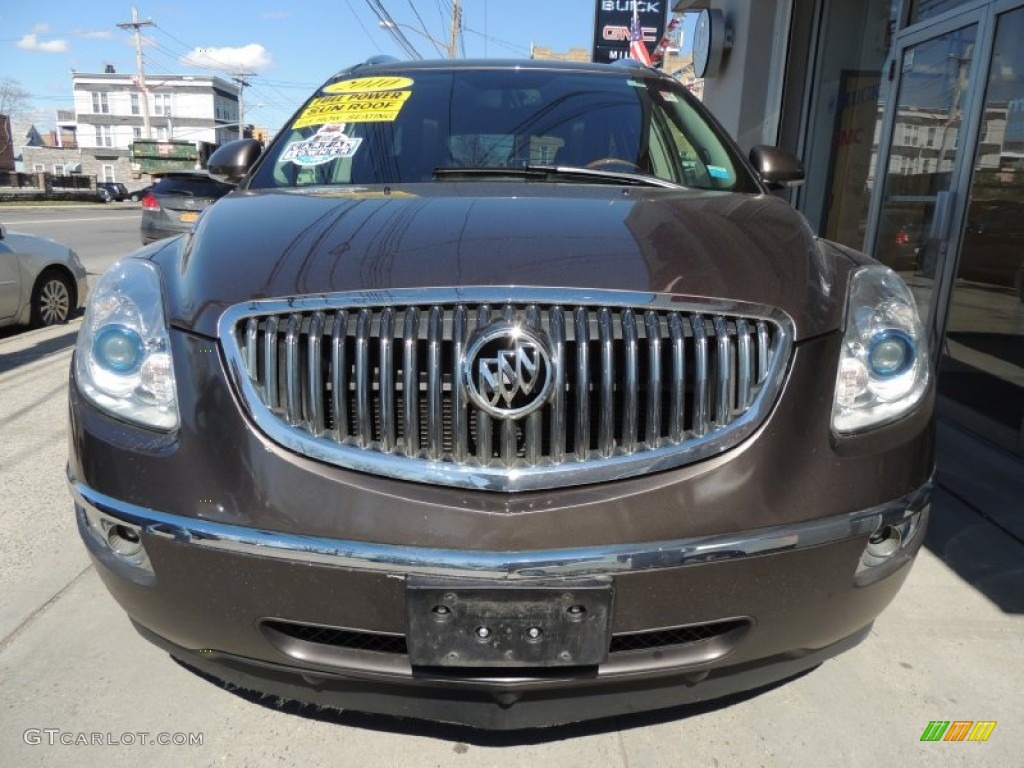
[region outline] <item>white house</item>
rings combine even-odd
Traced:
[[[73,82],[74,112],[78,146],[84,149],[128,149],[135,139],[180,140],[221,144],[236,137],[239,118],[238,87],[220,77],[200,75],[161,75],[146,78],[146,92],[148,96],[150,135],[146,134],[143,105],[147,100],[134,75],[111,72],[92,74],[75,72],[72,76]]]

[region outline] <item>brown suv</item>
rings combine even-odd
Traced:
[[[677,81],[639,66],[540,62],[377,62],[342,71],[314,93],[264,152],[250,139],[224,146],[210,160],[211,175],[239,184],[199,219],[192,234],[142,249],[113,267],[95,288],[72,363],[70,476],[79,528],[103,580],[141,633],[187,664],[239,686],[323,705],[503,728],[545,725],[712,698],[793,676],[859,643],[902,584],[924,535],[933,465],[933,375],[914,299],[896,274],[863,255],[815,237],[800,215],[768,190],[803,176],[797,160],[781,150],[757,146],[748,161]]]

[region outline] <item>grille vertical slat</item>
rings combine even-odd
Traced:
[[[518,424],[515,420],[506,419],[500,421],[500,456],[505,465],[513,463],[517,455]],[[507,323],[513,323],[516,316],[515,308],[510,304],[506,304],[502,311],[502,319]]]
[[[428,322],[427,357],[427,371],[428,383],[427,406],[428,449],[428,456],[432,459],[440,459],[443,451],[442,387],[442,312],[440,306],[432,306]]]
[[[413,307],[405,311],[403,335],[403,436],[405,453],[409,456],[416,456],[420,449],[419,428],[419,377],[417,365],[417,354],[419,338],[419,314],[417,308]]]
[[[298,425],[302,420],[301,397],[301,374],[299,358],[299,331],[301,323],[301,318],[294,314],[289,317],[286,325],[285,348],[285,414],[287,422],[292,425]]]
[[[615,446],[614,392],[615,375],[614,354],[614,338],[611,311],[607,308],[601,308],[598,314],[598,322],[599,342],[601,354],[600,389],[600,406],[598,448],[601,455],[606,457],[612,455]]]
[[[537,410],[526,417],[524,451],[525,460],[530,465],[536,465],[540,458],[542,445],[543,419],[542,411]],[[536,305],[530,305],[526,311],[526,324],[530,329],[539,330],[541,323],[540,311]]]
[[[278,408],[279,404],[278,379],[278,347],[277,349],[279,320],[275,315],[267,320],[264,339],[264,398],[267,405],[271,410]]]
[[[717,351],[716,358],[716,386],[715,409],[715,423],[720,428],[727,425],[732,408],[731,400],[733,376],[732,371],[731,346],[728,331],[724,316],[715,316],[713,322],[715,330]]]
[[[662,392],[661,369],[661,339],[660,320],[658,314],[653,311],[648,311],[645,316],[646,331],[648,346],[648,373],[647,402],[645,426],[645,438],[649,448],[656,448],[660,442],[661,430]]]
[[[372,315],[369,309],[361,309],[356,322],[355,359],[355,369],[354,374],[356,395],[355,414],[357,433],[357,439],[360,447],[367,448],[372,441],[372,423],[373,413],[370,406],[371,372],[369,360],[369,343],[372,319]]]
[[[565,393],[566,376],[565,365],[565,352],[566,340],[564,315],[561,307],[555,306],[550,311],[550,334],[553,350],[553,364],[555,371],[554,391],[551,403],[550,457],[553,463],[561,463],[565,457],[566,432]]]
[[[484,412],[478,409],[477,413],[476,450],[477,459],[483,463],[489,462],[492,454],[492,419]],[[485,304],[479,307],[477,313],[477,329],[484,329],[490,322],[491,311],[489,306]]]
[[[246,323],[245,330],[245,363],[247,374],[251,380],[256,381],[259,374],[257,369],[258,361],[258,338],[259,324],[257,318],[249,318]]]
[[[673,312],[669,317],[669,330],[672,346],[672,377],[670,394],[669,439],[676,443],[682,440],[685,432],[685,407],[686,385],[685,375],[686,371],[685,360],[685,333],[682,320],[679,313]]]
[[[767,307],[744,316],[704,301],[688,306],[661,298],[656,304],[588,304],[589,293],[570,305],[538,303],[529,296],[521,303],[471,301],[471,294],[459,293],[446,303],[370,303],[364,293],[351,308],[324,309],[281,302],[272,313],[238,312],[220,338],[252,415],[272,439],[276,424],[288,429],[281,441],[320,460],[373,470],[373,458],[355,459],[357,449],[391,455],[382,473],[411,478],[417,460],[450,463],[470,470],[446,476],[431,469],[430,481],[477,487],[472,478],[484,478],[482,487],[521,487],[518,477],[537,488],[582,482],[572,472],[607,479],[629,475],[631,465],[670,467],[718,453],[752,431],[768,411],[765,401],[779,391],[792,342],[787,318]],[[531,400],[535,388],[550,388],[550,396],[521,419],[493,417],[486,406],[492,397],[497,409]],[[532,349],[513,331],[492,335],[495,322],[530,330]],[[498,363],[504,378],[499,394],[490,379],[479,378]],[[488,334],[469,362],[466,353],[486,330]],[[305,451],[302,434],[318,443]],[[737,420],[754,409],[759,418]],[[529,360],[545,361],[534,371]],[[546,483],[553,470],[560,481]],[[481,388],[471,397],[467,384]]]
[[[758,321],[756,325],[757,329],[758,347],[758,384],[762,383],[767,379],[769,368],[769,349],[770,345],[769,336],[767,325],[764,321]]]
[[[381,449],[389,453],[394,450],[396,432],[394,399],[395,395],[395,387],[393,353],[395,313],[393,308],[388,307],[382,311],[380,319],[379,344],[380,359],[379,364],[379,382],[377,395],[380,405],[380,435]]]
[[[703,436],[709,431],[710,405],[709,367],[708,340],[703,316],[699,313],[692,316],[691,323],[695,349],[694,360],[693,430],[696,435]]]
[[[348,313],[344,311],[337,311],[334,316],[331,335],[331,356],[330,369],[331,391],[331,404],[334,438],[339,443],[349,435],[347,408],[348,377],[347,372],[346,339],[348,320]]]
[[[575,459],[582,462],[588,458],[590,447],[590,377],[589,346],[590,336],[588,311],[583,307],[578,307],[575,311],[574,323],[577,358],[576,383],[575,434]]]
[[[452,419],[452,443],[453,459],[458,462],[465,462],[468,452],[467,399],[464,389],[457,380],[457,373],[460,369],[468,335],[468,316],[466,308],[461,305],[454,309],[452,332],[452,390],[453,396]]]
[[[750,336],[750,327],[747,321],[743,319],[739,319],[736,324],[738,343],[738,397],[737,406],[741,411],[748,409],[752,401],[753,391],[752,387],[753,353]]]
[[[638,333],[635,315],[631,309],[625,309],[621,314],[624,351],[623,414],[622,435],[622,445],[625,452],[632,453],[637,450],[638,420],[638,392],[639,386]]]
[[[323,312],[315,312],[311,318],[308,336],[307,365],[305,396],[306,410],[304,417],[309,423],[311,432],[316,436],[322,435],[325,430],[325,423],[323,405],[324,390],[323,379],[323,363],[322,350],[325,318]]]

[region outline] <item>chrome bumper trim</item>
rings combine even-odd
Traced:
[[[579,577],[629,573],[770,555],[867,536],[884,525],[892,525],[928,506],[933,486],[932,480],[905,496],[879,506],[822,519],[731,534],[663,541],[547,550],[503,552],[428,548],[331,539],[269,531],[168,514],[114,499],[68,477],[72,493],[78,506],[138,528],[146,535],[172,540],[183,544],[253,556],[395,574],[510,579],[553,577]]]

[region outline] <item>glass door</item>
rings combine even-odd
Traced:
[[[959,411],[952,415],[1010,450],[1024,454],[1024,43],[1024,7],[1004,3],[996,7],[994,41],[985,71],[984,96],[966,196],[966,216],[961,228],[960,253],[953,281],[940,367],[939,390],[947,410]]]
[[[972,97],[978,91],[979,68],[977,57],[981,12],[975,11],[935,25],[925,31],[908,34],[897,41],[889,73],[895,84],[895,96],[882,123],[881,156],[888,159],[880,194],[875,196],[871,220],[875,223],[867,241],[872,255],[899,273],[912,288],[933,342],[940,337],[944,312],[935,309],[939,297],[942,277],[955,255],[956,226],[962,218],[964,199],[960,192],[962,179],[968,172],[965,160],[973,154],[964,139],[969,127]]]

